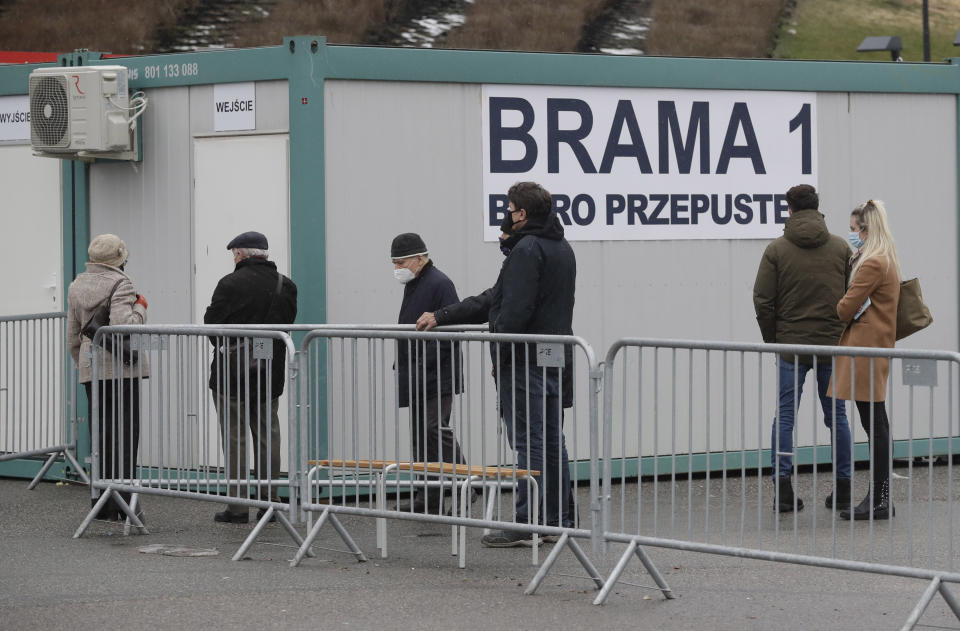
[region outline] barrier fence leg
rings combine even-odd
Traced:
[[[136,513],[139,505],[139,494],[134,493],[132,496],[130,506],[133,512]],[[127,517],[124,522],[124,526],[123,531],[124,536],[128,536],[130,533],[131,525],[131,521],[129,517]]]
[[[90,484],[90,480],[84,469],[69,450],[65,450],[63,453],[65,457],[72,465],[76,473],[84,484],[88,485]]]
[[[564,533],[553,548],[544,562],[540,567],[534,577],[525,590],[524,594],[533,594],[539,587],[549,570],[555,562],[558,557],[568,538],[568,534]],[[536,538],[534,545],[536,548]]]
[[[601,605],[605,602],[626,566],[629,561],[634,554],[638,546],[636,541],[631,541],[627,549],[621,557],[592,604],[597,605]]]
[[[668,599],[674,599],[675,597],[671,589],[656,567],[643,548],[638,546],[635,552],[648,572],[654,580],[665,598]]]
[[[634,539],[623,554],[598,595],[592,604],[603,605],[632,556],[636,555],[654,580],[665,599],[674,599],[675,597],[671,589],[650,558]]]
[[[59,451],[50,455],[41,469],[28,485],[27,489],[32,490],[37,486],[55,462],[56,458],[59,454]]]
[[[960,620],[960,603],[952,593],[948,589],[945,582],[941,582],[939,588],[940,593],[951,609],[956,617]]]
[[[145,526],[137,516],[131,506],[127,504],[120,494],[114,491],[115,496],[114,500],[117,505],[127,517],[127,521],[139,529],[141,534],[149,534],[149,533]],[[134,493],[131,500],[131,504],[135,504],[138,500],[138,494]],[[125,526],[125,534],[128,530]]]
[[[54,463],[57,457],[62,454],[65,458],[73,467],[83,483],[89,486],[90,480],[83,468],[69,450],[64,450],[51,454],[41,469],[28,486],[28,490],[33,490],[42,480]]]
[[[596,568],[588,558],[574,539],[570,537],[568,533],[563,533],[538,571],[525,590],[525,594],[533,594],[539,587],[552,566],[558,558],[560,553],[565,547],[569,547],[572,552],[587,572],[596,585],[598,589],[602,587],[604,583],[602,578]]]
[[[914,608],[907,620],[901,629],[904,631],[912,631],[932,599],[938,591],[941,585],[941,581],[940,577],[935,577],[930,583],[920,600]]]
[[[267,510],[254,528],[245,540],[231,560],[236,561],[241,560],[270,520],[275,512],[275,510],[271,505]]]
[[[331,514],[330,519],[332,525],[337,531],[344,542],[359,562],[365,562],[368,560],[363,553],[335,515]]]
[[[591,577],[598,589],[603,588],[604,582],[598,571],[583,551],[577,542],[572,538],[568,538],[567,543],[573,553]]]
[[[282,511],[276,511],[276,516],[283,527],[299,546],[303,544],[303,539],[289,520],[286,514]],[[309,548],[306,553],[309,557],[315,557],[315,555]]]
[[[73,536],[73,538],[79,538],[84,532],[99,512],[107,502],[113,492],[112,488],[108,488],[100,497],[91,509]]]
[[[317,521],[309,531],[293,560],[289,563],[291,567],[296,567],[302,560],[306,554],[320,530],[330,515],[330,509],[326,508]]]

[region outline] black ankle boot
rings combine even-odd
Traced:
[[[874,520],[887,520],[895,515],[895,509],[890,499],[889,484],[889,480],[885,480],[876,485],[873,500],[873,506],[871,507],[870,489],[864,498],[853,510],[852,519],[857,520],[868,520],[871,516],[871,512]],[[847,520],[851,520],[851,513],[848,509],[840,512],[840,517]]]
[[[825,507],[829,509],[833,508],[834,504],[834,499],[836,496],[836,502],[838,510],[850,510],[851,506],[851,478],[837,478],[835,482],[834,491],[825,499]]]
[[[794,499],[796,499],[796,509],[799,513],[805,506],[801,498],[795,496],[790,477],[788,476],[783,476],[775,478],[774,503],[774,512],[782,513],[794,511]]]

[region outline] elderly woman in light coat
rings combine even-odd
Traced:
[[[839,319],[847,324],[839,342],[839,346],[893,348],[895,343],[900,281],[899,261],[883,202],[870,200],[854,209],[851,215],[849,241],[857,251],[853,256],[850,286],[837,307]],[[853,358],[853,379],[851,384],[851,356],[837,356],[830,396],[839,399],[855,399],[862,426],[869,437],[873,467],[872,488],[853,511],[845,510],[839,514],[844,519],[888,519],[896,514],[890,496],[890,430],[885,404],[890,359],[862,357]]]
[[[88,418],[93,418],[92,403],[92,375],[91,340],[81,332],[96,310],[109,300],[109,324],[146,324],[147,301],[137,292],[133,282],[123,270],[129,254],[124,242],[113,234],[103,234],[94,238],[88,248],[86,271],[78,275],[68,289],[67,345],[79,372],[79,380],[85,388],[88,402]],[[101,348],[98,353],[99,429],[99,445],[93,447],[100,452],[100,476],[108,479],[133,478],[136,469],[139,443],[139,379],[149,375],[145,360],[126,363]],[[123,514],[115,504],[109,503],[97,514],[100,519],[123,519]],[[130,494],[120,494],[129,504]]]

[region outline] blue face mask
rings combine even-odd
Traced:
[[[860,232],[849,232],[848,235],[848,240],[851,245],[855,249],[859,250],[864,244],[864,240],[860,236]]]

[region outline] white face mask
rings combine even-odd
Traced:
[[[415,278],[415,274],[407,268],[402,267],[394,269],[393,273],[396,280],[403,284],[405,284],[409,282]]]

